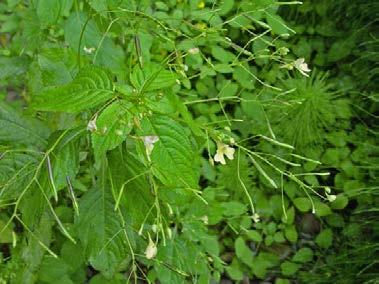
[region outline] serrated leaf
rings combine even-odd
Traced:
[[[107,1],[101,0],[89,0],[88,2],[91,7],[96,11],[98,12],[102,12],[106,11],[108,7],[107,6]]]
[[[337,194],[336,200],[331,203],[331,207],[336,210],[340,210],[345,208],[349,202],[348,198],[344,195],[343,194],[339,194],[338,196]]]
[[[47,253],[45,248],[44,248],[39,244],[42,243],[48,247],[50,243],[52,238],[52,220],[46,210],[44,213],[38,216],[38,218],[32,226],[23,217],[23,222],[25,222],[29,228],[33,227],[34,228],[33,234],[27,233],[26,237],[27,239],[26,245],[22,246],[19,254],[21,257],[20,261],[25,264],[18,267],[14,273],[15,277],[13,280],[16,283],[35,283],[35,276],[39,269],[44,256]],[[29,207],[28,213],[31,213],[31,208],[36,209],[36,203],[32,203],[37,201],[33,198],[28,200],[28,202],[34,205]],[[53,253],[52,251],[49,252]]]
[[[60,258],[55,258],[51,256],[45,256],[41,264],[41,266],[38,272],[38,279],[43,282],[48,283],[53,283],[51,282],[60,283],[73,283],[69,278],[70,267]]]
[[[13,239],[12,233],[13,231],[11,227],[9,226],[4,229],[5,225],[6,227],[7,222],[0,219],[0,231],[2,231],[1,235],[0,236],[0,243],[3,244],[8,243],[12,243]]]
[[[7,57],[0,57],[0,79],[4,79],[12,76],[16,76],[21,74],[25,72],[27,68],[29,62],[28,58],[24,57],[11,57],[13,58]]]
[[[286,261],[281,264],[281,270],[283,274],[283,275],[287,276],[291,276],[291,275],[295,274],[300,267],[300,265],[289,261]]]
[[[332,212],[329,206],[326,204],[319,201],[317,201],[314,203],[316,215],[319,217],[323,217],[332,214]]]
[[[237,257],[244,263],[250,266],[253,259],[253,255],[252,252],[248,246],[246,244],[243,238],[242,237],[238,237],[235,242],[235,249]]]
[[[153,132],[159,137],[159,141],[155,143],[151,156],[153,167],[158,170],[154,173],[167,185],[197,188],[199,176],[199,165],[197,155],[189,139],[185,128],[175,121],[165,116],[154,116],[149,119]]]
[[[38,147],[44,147],[47,143],[46,139],[49,133],[47,129],[43,124],[36,120],[32,118],[27,118],[22,116],[16,111],[9,106],[5,104],[0,102],[0,142],[4,142],[19,143],[27,145],[32,145]]]
[[[310,210],[311,208],[311,203],[309,198],[304,197],[301,197],[294,199],[293,202],[295,206],[298,210],[302,212],[306,212]]]
[[[247,237],[251,240],[256,242],[260,242],[262,241],[262,237],[260,233],[258,231],[254,230],[250,230],[246,232]]]
[[[328,228],[329,229],[325,229],[319,233],[320,234],[316,237],[315,241],[318,246],[325,249],[330,247],[332,245],[333,239],[333,232],[332,230]]]
[[[101,113],[96,121],[97,128],[98,130],[92,134],[92,140],[95,156],[98,157],[102,154],[109,150],[113,149],[123,142],[126,138],[131,129],[131,123],[130,125],[131,116],[127,109],[131,106],[122,101],[116,101],[104,109]]]
[[[290,31],[294,33],[296,33],[291,29],[290,29],[279,15],[275,14],[275,11],[273,10],[269,12],[266,12],[266,17],[267,23],[271,28],[273,33],[276,34],[281,35],[286,34]]]
[[[151,188],[147,176],[148,172],[147,169],[140,161],[132,151],[124,151],[120,148],[117,148],[112,151],[111,150],[107,156],[112,179],[112,183],[115,190],[117,200],[121,189],[124,186],[121,199],[119,204],[120,208],[125,208],[125,214],[128,220],[128,224],[137,230],[138,230],[143,222],[152,222],[153,215],[149,215],[146,220],[146,214],[151,208],[154,203],[154,197],[151,192]]]
[[[62,11],[62,1],[60,0],[38,0],[37,9],[37,14],[40,20],[43,25],[51,25],[57,22]]]
[[[18,196],[29,181],[32,177],[37,166],[38,161],[37,158],[32,155],[21,153],[14,152],[10,152],[3,155],[3,156],[0,160],[0,199],[6,200],[6,199],[19,197]]]
[[[311,261],[313,258],[313,251],[309,248],[305,247],[303,248],[302,248],[298,251],[296,253],[293,257],[292,259],[294,262],[298,262],[303,263]]]
[[[120,217],[114,209],[114,202],[109,188],[93,188],[86,193],[81,199],[79,203],[80,213],[79,217],[75,221],[75,226],[80,239],[90,263],[95,269],[101,271],[105,276],[110,277],[116,272],[121,264],[129,253]]]
[[[295,243],[297,242],[298,234],[295,226],[293,225],[286,227],[285,230],[285,236],[291,243]]]
[[[98,27],[97,22],[93,19],[88,19],[92,17],[83,12],[75,12],[77,13],[72,13],[66,21],[64,26],[65,42],[67,42],[71,49],[77,53],[80,44],[80,51],[83,57],[87,57],[95,62],[94,64],[107,67],[115,73],[118,71],[124,75],[125,69],[125,51],[109,37],[109,33],[105,33]],[[92,53],[88,53],[84,50],[84,46],[88,49],[95,49]],[[82,30],[84,34],[81,34]]]
[[[59,111],[72,113],[76,113],[89,108],[94,107],[104,102],[113,98],[113,84],[111,76],[107,71],[99,67],[91,66],[93,67],[86,67],[79,72],[73,81],[66,85],[59,87],[46,90],[36,97],[32,105],[35,109],[43,111]]]
[[[177,75],[173,71],[165,70],[162,66],[156,65],[151,64],[149,65],[145,65],[143,69],[142,69],[137,66],[131,74],[130,77],[131,82],[135,88],[142,92],[146,91],[146,92],[163,89],[170,87],[176,84]]]
[[[51,160],[53,177],[55,185],[57,190],[59,190],[68,185],[66,179],[67,177],[72,180],[76,175],[79,170],[79,153],[78,149],[79,147],[78,140],[84,132],[84,128],[76,128],[67,132],[58,145],[56,145],[55,149],[52,154],[50,160]],[[60,132],[52,136],[51,141],[55,142],[62,133]]]

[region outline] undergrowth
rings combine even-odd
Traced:
[[[363,4],[322,1],[284,2],[270,0],[248,1],[185,1],[43,0],[27,1],[9,0],[0,4],[0,98],[0,283],[218,283],[259,281],[263,283],[374,283],[377,278],[377,223],[374,216],[378,209],[377,183],[378,147],[375,140],[377,132],[377,88],[373,81],[377,72],[375,65],[377,40],[373,0]]]

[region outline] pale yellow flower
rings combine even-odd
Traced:
[[[201,217],[200,220],[206,225],[208,225],[209,219],[207,218],[209,217],[205,215]]]
[[[327,198],[329,202],[334,202],[336,199],[336,195],[331,195],[327,194]]]
[[[221,142],[217,142],[217,151],[215,157],[214,155],[214,160],[215,162],[219,162],[224,165],[226,164],[226,162],[224,156],[225,155],[228,159],[232,160],[234,159],[234,155],[235,149],[226,144],[225,144]]]
[[[84,52],[88,54],[92,54],[95,50],[95,48],[93,47],[89,47],[89,48],[85,46],[83,48]]]
[[[87,126],[87,130],[89,130],[91,132],[96,132],[97,130],[96,119],[97,121],[97,117],[96,115],[93,119],[88,122]]]
[[[194,54],[192,55],[198,54],[200,50],[198,49],[200,48],[195,47],[194,48],[190,48],[188,51],[189,54]]]
[[[311,71],[308,67],[307,63],[305,63],[305,59],[304,58],[300,58],[293,62],[295,68],[302,74],[307,77],[309,77],[309,75],[307,73]]]
[[[147,136],[142,136],[142,139],[145,146],[147,155],[148,157],[150,156],[152,152],[154,147],[154,143],[156,143],[159,139],[159,137],[154,135],[151,135]]]
[[[258,213],[254,213],[252,216],[253,221],[256,223],[260,222],[260,215]]]
[[[149,242],[148,246],[147,246],[145,251],[145,255],[147,259],[152,259],[156,256],[157,252],[157,248],[156,244],[152,241],[151,237],[149,235]]]

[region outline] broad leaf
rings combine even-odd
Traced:
[[[116,101],[103,110],[97,119],[96,123],[97,127],[97,131],[92,134],[92,141],[95,155],[98,157],[107,151],[112,149],[116,147],[120,144],[125,140],[127,135],[131,131],[130,114],[128,111],[129,105],[122,101]]]
[[[24,188],[33,176],[38,162],[38,158],[32,155],[15,152],[9,152],[4,154],[0,160],[0,199],[6,200],[12,198],[17,198]]]
[[[108,68],[115,73],[124,74],[125,66],[125,54],[122,48],[113,41],[111,39],[105,31],[100,30],[95,20],[91,19],[88,20],[89,16],[83,12],[75,12],[77,13],[72,13],[65,23],[64,28],[65,41],[67,42],[71,49],[77,53],[80,43],[80,51],[83,57],[87,57],[94,61],[94,64]],[[92,52],[86,52],[85,48],[95,50]],[[82,37],[80,36],[83,31]]]
[[[35,109],[45,111],[58,111],[74,113],[96,106],[113,98],[113,84],[111,76],[108,72],[101,68],[92,66],[81,70],[73,81],[66,85],[56,88],[48,89],[35,98],[33,105]]]
[[[166,185],[173,186],[180,186],[196,188],[198,184],[199,174],[199,164],[197,158],[197,154],[194,150],[194,148],[190,141],[188,133],[185,128],[175,121],[167,117],[161,116],[154,116],[149,119],[151,124],[152,130],[159,137],[159,141],[155,143],[151,156],[152,163],[154,168],[157,169],[156,174]]]
[[[114,203],[110,188],[93,188],[84,195],[79,202],[80,214],[75,223],[78,235],[84,248],[91,265],[108,277],[111,277],[119,268],[122,263],[128,256],[128,249],[125,235],[120,217],[114,209]]]
[[[117,148],[109,152],[108,159],[111,176],[112,180],[112,184],[116,193],[117,200],[121,192],[121,198],[119,202],[120,208],[124,209],[127,222],[129,225],[138,230],[143,222],[146,221],[146,223],[153,222],[154,218],[153,214],[146,216],[146,213],[150,210],[154,203],[154,198],[148,178],[148,173],[147,169],[136,157],[131,151],[124,151],[120,148]]]
[[[49,133],[47,129],[43,124],[38,121],[31,118],[26,119],[13,109],[5,104],[0,102],[0,142],[5,142],[19,143],[27,145],[32,145],[38,147],[42,147],[46,145],[46,139]]]
[[[11,57],[13,58],[5,57],[0,57],[0,79],[4,79],[12,76],[16,76],[21,74],[25,72],[27,68],[28,64],[28,58],[24,57]]]
[[[79,150],[78,152],[79,145],[78,141],[80,136],[85,132],[84,128],[77,128],[71,130],[67,132],[60,142],[55,148],[50,158],[52,165],[52,169],[53,177],[56,189],[59,190],[67,186],[66,178],[70,178],[72,180],[76,175],[79,170]],[[54,134],[51,140],[53,144],[63,133],[59,132]]]
[[[156,65],[151,64],[149,65],[145,65],[142,70],[138,65],[134,70],[130,77],[131,82],[135,88],[136,88],[141,92],[147,91],[152,91],[156,90],[163,89],[173,86],[176,82],[177,76],[173,71],[165,70],[162,66]]]
[[[57,22],[62,12],[62,0],[39,0],[37,6],[37,14],[42,24],[46,26],[51,25]]]

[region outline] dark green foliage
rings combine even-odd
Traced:
[[[374,214],[378,211],[377,180],[378,165],[377,126],[377,39],[375,1],[328,1],[282,2],[267,0],[182,1],[54,0],[17,1],[9,0],[0,5],[0,283],[195,283],[253,282],[288,283],[373,283],[377,279],[378,227]]]

